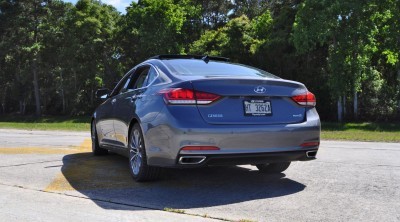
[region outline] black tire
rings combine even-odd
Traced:
[[[98,139],[96,127],[95,121],[92,122],[91,131],[92,149],[93,154],[96,156],[104,155],[108,154],[108,150],[106,149],[101,148],[99,144]]]
[[[260,172],[265,173],[273,174],[276,173],[281,173],[287,169],[290,165],[291,162],[282,162],[278,163],[262,164],[260,164],[256,165],[256,166]]]
[[[159,167],[149,166],[147,163],[147,159],[144,140],[142,132],[139,124],[135,124],[131,129],[129,133],[129,142],[128,146],[129,150],[129,169],[132,176],[134,180],[138,182],[149,181],[158,179],[161,170]]]

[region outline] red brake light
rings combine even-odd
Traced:
[[[196,101],[194,96],[194,92],[192,90],[186,89],[176,88],[178,89],[168,89],[162,90],[158,93],[163,94],[163,95],[166,101],[171,104],[196,104]]]
[[[163,95],[166,102],[170,104],[177,104],[181,105],[190,104],[198,104],[200,105],[209,104],[219,99],[220,97],[221,96],[217,95],[211,93],[196,91],[188,89],[178,88],[174,88],[170,89],[165,89],[158,92]]]
[[[316,103],[316,98],[314,94],[310,92],[306,92],[306,93],[298,95],[291,97],[293,101],[294,101],[298,104],[302,106],[311,107],[315,107]]]
[[[203,92],[197,91],[195,91],[195,95],[197,102],[197,104],[208,104],[213,102],[219,99],[220,97],[221,96],[210,93]]]

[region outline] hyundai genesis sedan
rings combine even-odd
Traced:
[[[102,104],[95,110],[91,123],[92,148],[94,155],[103,155],[111,151],[128,157],[130,173],[136,182],[156,179],[160,173],[160,169],[165,167],[172,168],[197,167],[220,165],[239,165],[248,164],[255,165],[261,173],[280,173],[287,169],[292,161],[305,161],[315,159],[320,143],[320,122],[316,107],[316,97],[301,83],[283,79],[262,70],[242,64],[232,63],[227,58],[207,56],[185,55],[158,55],[147,60],[131,69],[119,82],[113,90],[101,89],[96,92],[96,96],[102,100]]]

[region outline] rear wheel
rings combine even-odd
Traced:
[[[97,133],[95,121],[92,122],[91,131],[92,149],[93,154],[97,156],[100,155],[104,155],[108,154],[108,150],[101,148],[99,145]]]
[[[129,143],[129,166],[130,172],[134,180],[139,182],[144,181],[154,180],[158,178],[160,173],[160,168],[147,165],[147,158],[145,149],[145,145],[143,135],[139,125],[135,124],[132,128],[130,132]]]
[[[256,166],[260,172],[265,173],[269,173],[271,174],[276,173],[280,173],[284,171],[289,167],[291,162],[281,162],[279,163],[274,163],[264,164],[260,164],[256,165]]]

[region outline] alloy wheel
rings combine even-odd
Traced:
[[[130,142],[130,164],[132,172],[134,175],[138,175],[140,171],[140,167],[142,166],[142,158],[141,149],[143,148],[142,139],[140,133],[141,132],[137,129],[134,129],[134,131],[132,134]]]

